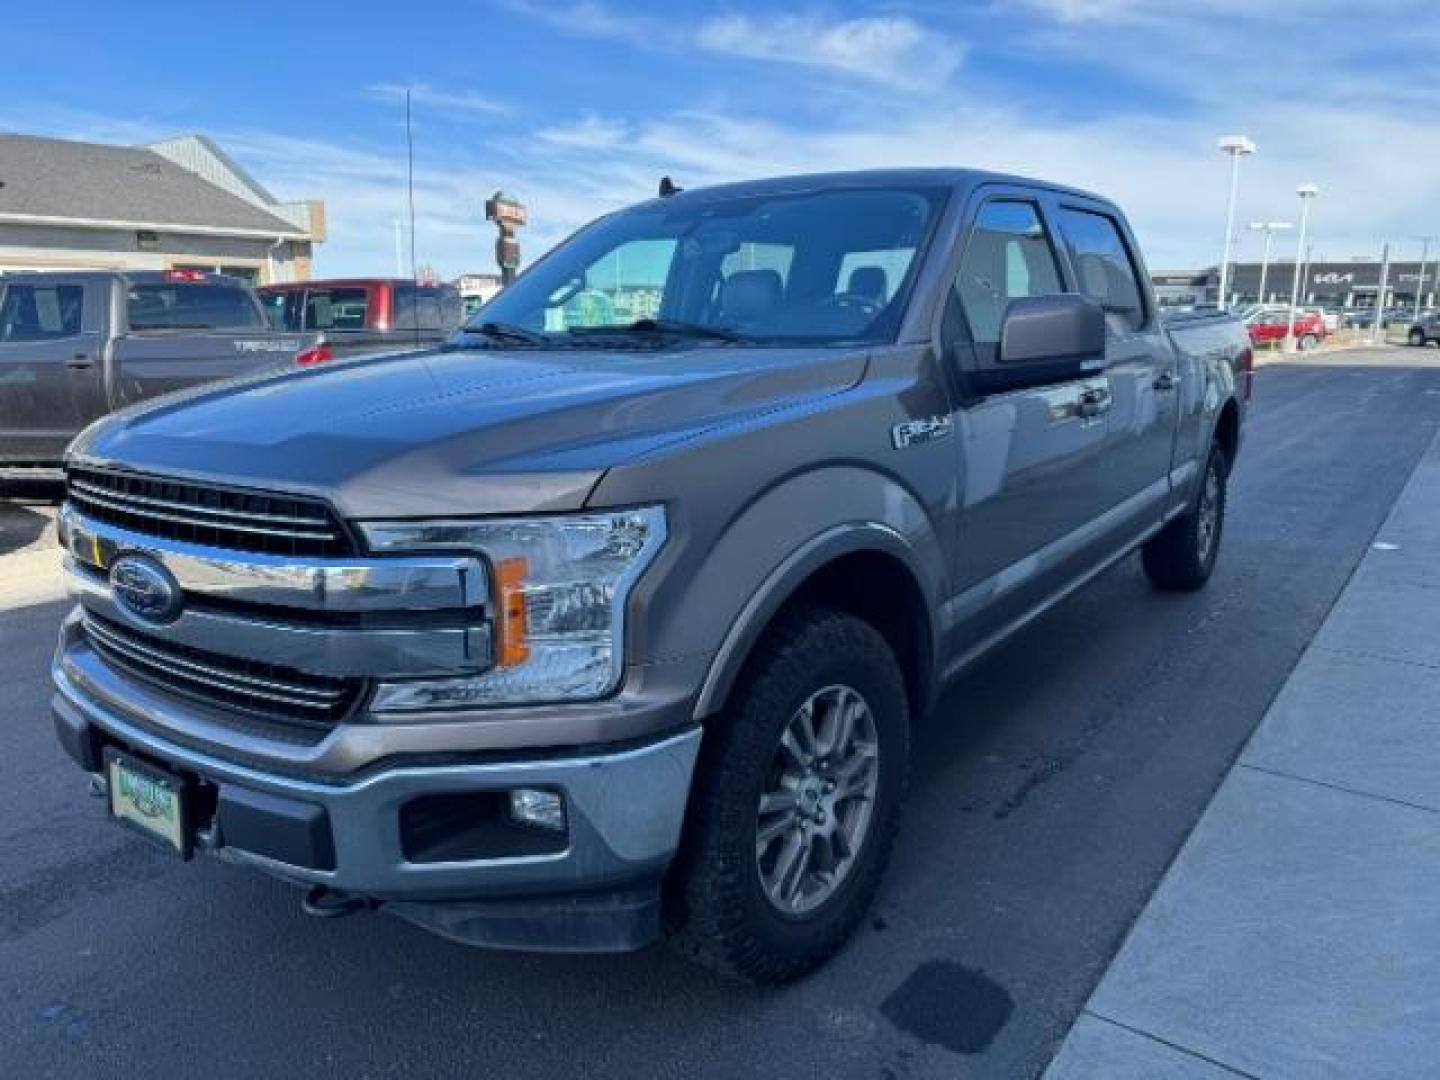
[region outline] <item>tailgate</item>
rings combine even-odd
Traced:
[[[110,393],[113,405],[118,407],[191,386],[291,364],[296,354],[317,340],[317,335],[271,331],[259,328],[238,330],[161,330],[133,332],[114,341],[110,367]]]

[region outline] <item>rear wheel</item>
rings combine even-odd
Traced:
[[[1228,466],[1224,451],[1217,445],[1213,445],[1195,499],[1187,512],[1170,523],[1143,546],[1142,561],[1147,576],[1156,588],[1167,591],[1196,591],[1206,583],[1214,567],[1223,530]]]
[[[900,667],[884,638],[868,622],[827,609],[801,608],[786,615],[763,637],[726,713],[706,733],[681,852],[671,876],[667,899],[672,941],[688,957],[723,973],[760,983],[783,983],[816,967],[841,947],[869,906],[884,869],[895,832],[907,769],[908,723],[906,695]]]
[[[1409,332],[1408,339],[1408,343],[1412,346],[1423,347],[1426,343],[1426,338],[1423,329],[1416,327]]]
[[[1313,334],[1305,334],[1300,337],[1298,344],[1301,351],[1309,351],[1315,349],[1318,344],[1318,338]]]

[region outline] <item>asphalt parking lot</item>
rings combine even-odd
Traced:
[[[833,964],[785,991],[735,989],[657,949],[622,958],[494,954],[457,947],[380,916],[319,923],[301,914],[296,891],[210,859],[182,865],[111,825],[51,736],[45,713],[47,659],[64,604],[31,590],[6,606],[6,587],[52,543],[53,491],[30,491],[0,507],[0,679],[4,688],[0,802],[8,811],[0,828],[0,1076],[155,1075],[623,1077],[1031,1077],[1043,1069],[1145,901],[1337,595],[1440,423],[1440,350],[1356,349],[1264,368],[1235,478],[1221,562],[1208,590],[1188,597],[1152,593],[1131,558],[1006,644],[954,687],[919,736],[911,799],[890,875],[866,930]]]

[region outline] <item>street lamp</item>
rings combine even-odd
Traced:
[[[1221,138],[1217,144],[1217,148],[1231,157],[1231,171],[1223,252],[1220,276],[1218,305],[1222,311],[1227,308],[1227,291],[1229,280],[1229,270],[1238,188],[1239,162],[1242,157],[1256,152],[1255,142],[1244,136],[1232,135]]]
[[[1416,290],[1414,310],[1414,318],[1416,322],[1420,321],[1423,299],[1423,293],[1426,275],[1426,265],[1431,237],[1421,237],[1422,247]]]
[[[1292,222],[1251,222],[1248,227],[1250,231],[1259,231],[1264,233],[1263,252],[1257,298],[1258,303],[1265,305],[1265,288],[1267,281],[1269,263],[1274,232],[1288,230],[1294,227]]]
[[[1292,294],[1286,335],[1284,339],[1283,349],[1287,353],[1293,353],[1295,349],[1294,331],[1301,286],[1301,265],[1305,249],[1311,203],[1319,195],[1318,187],[1312,183],[1298,185],[1296,192],[1301,201],[1301,213],[1297,248],[1292,285]]]

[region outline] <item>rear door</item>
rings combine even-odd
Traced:
[[[103,412],[105,405],[100,368],[106,286],[91,279],[48,276],[43,280],[0,282],[0,459],[13,463],[51,463],[59,460],[67,443],[80,429]]]
[[[946,608],[955,629],[950,646],[958,655],[1043,601],[1097,559],[1093,522],[1108,508],[1103,465],[1107,428],[1104,413],[1089,406],[1107,394],[1107,380],[1097,364],[1095,372],[984,396],[970,392],[956,414],[962,495],[961,530],[956,547],[955,578],[959,591]],[[984,373],[997,371],[1001,325],[1011,300],[1068,291],[1055,235],[1044,206],[1043,194],[1023,188],[986,187],[963,248],[945,311],[942,344],[960,362],[962,384],[981,385]]]
[[[1107,336],[1105,367],[1111,397],[1104,469],[1107,508],[1117,530],[1113,542],[1124,544],[1160,522],[1168,504],[1181,375],[1176,354],[1143,284],[1142,263],[1123,221],[1104,203],[1061,196],[1057,201],[1056,216],[1079,290],[1097,302],[1106,312]]]
[[[250,290],[238,285],[177,280],[140,280],[127,283],[124,307],[129,329],[116,340],[111,368],[112,394],[117,407],[195,385],[288,363],[307,341],[300,333],[274,333]]]

